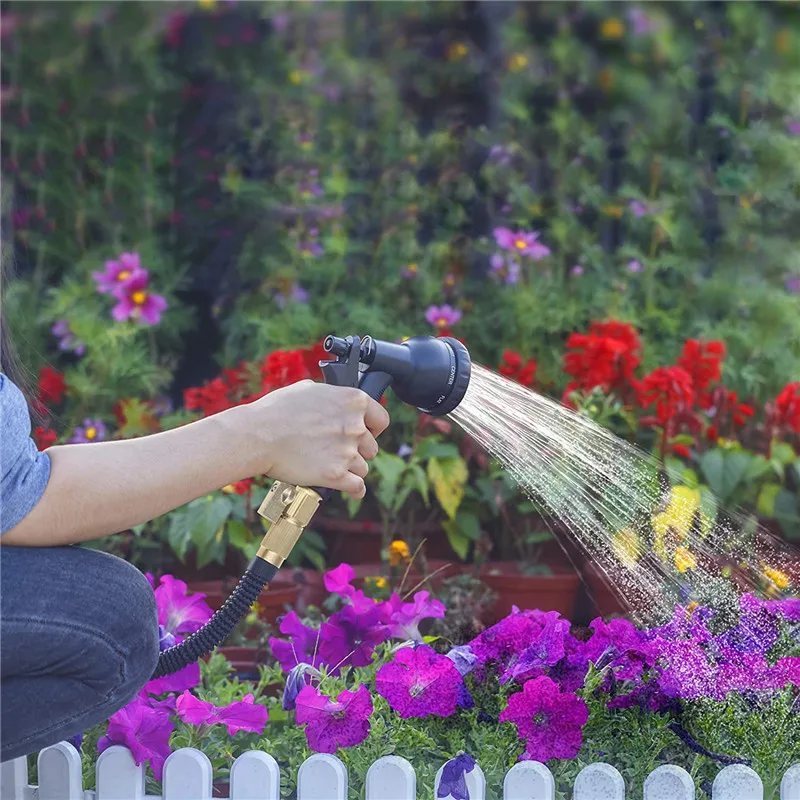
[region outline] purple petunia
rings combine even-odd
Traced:
[[[507,251],[536,260],[540,260],[551,253],[550,249],[538,241],[539,232],[514,232],[507,228],[501,227],[493,231],[494,237],[498,246]]]
[[[520,760],[534,760],[545,762],[552,758],[567,759],[574,758],[579,752],[582,742],[582,730],[588,718],[588,709],[585,702],[574,694],[564,693],[554,681],[544,675],[524,683],[523,691],[509,696],[507,708],[499,715],[500,722],[512,722],[517,728],[519,736],[526,742],[526,750]]]
[[[155,696],[170,692],[178,693],[197,687],[200,683],[200,668],[199,663],[195,662],[173,673],[152,680],[145,684],[144,691]],[[176,643],[180,643],[184,637],[175,636]]]
[[[800,294],[800,276],[792,276],[786,280],[785,285],[788,292]]]
[[[359,667],[368,665],[371,661],[374,648],[389,637],[389,630],[381,621],[381,606],[373,604],[372,608],[360,614],[353,606],[347,606],[335,614],[322,624],[320,632],[320,653],[324,662],[336,670],[343,665]]]
[[[354,692],[344,690],[337,696],[336,700],[320,693],[315,687],[307,686],[300,691],[296,699],[296,723],[306,724],[305,733],[309,747],[317,752],[334,753],[341,747],[351,747],[359,744],[365,740],[370,730],[369,718],[372,713],[373,707],[369,691],[366,686],[362,685]]]
[[[640,676],[648,661],[648,652],[641,633],[630,621],[621,618],[613,619],[606,623],[600,617],[589,623],[594,635],[585,643],[584,654],[588,660],[597,665],[600,658],[605,657],[608,665],[612,668],[618,680],[635,680]]]
[[[322,255],[324,251],[323,247],[319,244],[318,239],[319,232],[317,228],[313,228],[308,231],[308,238],[300,242],[299,247],[301,255],[309,258],[313,258]]]
[[[472,651],[469,645],[459,645],[451,648],[446,655],[455,665],[460,675],[464,677],[472,672],[478,664],[478,659]]]
[[[282,634],[290,637],[290,641],[274,638],[270,638],[270,645],[273,654],[285,672],[290,672],[299,664],[307,664],[313,667],[318,667],[322,661],[319,652],[320,631],[304,625],[295,611],[290,611],[281,620],[279,629]]]
[[[480,665],[484,666],[491,662],[498,662],[505,670],[521,651],[538,639],[544,625],[541,619],[542,612],[536,611],[520,612],[516,611],[485,630],[470,644],[471,650],[477,658]]]
[[[375,682],[376,691],[385,698],[394,711],[402,718],[435,716],[448,717],[455,712],[459,697],[459,688],[463,681],[453,662],[445,656],[440,655],[427,645],[401,648],[396,654],[394,661],[383,665],[377,672]]]
[[[79,356],[83,355],[86,351],[86,345],[81,340],[77,339],[71,329],[70,324],[67,320],[62,320],[57,321],[51,328],[51,333],[59,340],[58,345],[59,349],[64,352],[72,352]]]
[[[155,590],[155,598],[158,611],[158,623],[168,632],[174,634],[194,633],[198,630],[214,615],[212,610],[205,601],[205,595],[201,593],[195,593],[188,596],[186,583],[177,579],[170,575],[164,575],[159,585]]]
[[[233,736],[240,731],[263,733],[268,717],[268,713],[265,706],[255,703],[253,693],[248,694],[240,701],[233,702],[223,707],[218,707],[209,702],[201,700],[186,690],[177,700],[176,707],[178,716],[183,722],[194,725],[204,724],[208,725],[221,724],[225,726],[229,735]]]
[[[569,621],[560,618],[559,612],[546,612],[546,620],[537,637],[519,652],[500,679],[501,683],[505,683],[512,679],[521,682],[537,673],[540,668],[554,666],[565,656],[565,637],[569,633],[570,625]]]
[[[655,640],[648,644],[662,668],[657,682],[665,696],[686,699],[698,699],[704,697],[714,697],[715,691],[716,669],[710,662],[700,644],[692,640],[669,641],[665,640]]]
[[[122,253],[116,261],[110,260],[105,262],[105,269],[101,272],[93,272],[92,276],[96,283],[98,292],[115,295],[121,290],[124,290],[142,271],[139,253]]]
[[[318,670],[306,663],[300,663],[293,667],[287,676],[284,688],[282,703],[283,709],[287,711],[294,710],[296,706],[296,699],[302,689],[308,684],[307,677],[313,676],[321,680],[322,676]]]
[[[174,723],[171,718],[172,704],[154,702],[140,695],[110,717],[106,733],[98,742],[98,752],[101,753],[114,744],[123,745],[129,749],[137,765],[149,761],[157,780],[161,781],[164,762],[170,754],[169,738],[174,730]]]
[[[471,800],[466,782],[466,775],[474,770],[476,763],[474,758],[468,754],[463,753],[448,761],[443,767],[439,785],[437,791],[437,798],[446,798],[450,797],[454,800]]]
[[[122,285],[114,294],[118,301],[111,311],[113,320],[122,321],[133,319],[147,325],[157,325],[160,321],[162,312],[167,309],[167,302],[165,298],[149,291],[148,286],[149,277],[146,270],[140,270]]]
[[[450,305],[446,304],[441,306],[432,305],[428,307],[425,313],[425,320],[434,327],[440,330],[445,330],[458,323],[462,316],[460,311],[451,307]]]
[[[570,270],[570,273],[572,276],[579,277],[583,275],[585,271],[583,266],[575,264]]]
[[[83,425],[76,427],[69,442],[72,443],[87,443],[103,441],[106,437],[107,431],[105,424],[100,419],[85,419]]]
[[[444,604],[436,599],[429,599],[428,591],[420,591],[415,594],[412,603],[400,603],[399,607],[392,611],[388,621],[390,635],[394,638],[417,641],[422,641],[422,636],[418,627],[420,622],[426,619],[443,618],[446,610]]]

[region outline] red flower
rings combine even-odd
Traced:
[[[571,351],[564,355],[564,370],[576,380],[570,384],[567,394],[574,389],[589,391],[601,386],[605,391],[622,390],[636,384],[634,373],[640,362],[641,342],[638,333],[631,325],[612,320],[604,323],[592,323],[588,334],[570,334],[566,345]]]
[[[679,443],[677,444],[672,444],[671,447],[672,452],[678,455],[687,459],[691,457],[691,452],[688,446]]]
[[[695,389],[699,392],[707,390],[711,384],[719,380],[721,375],[721,364],[726,354],[726,348],[723,342],[719,341],[704,342],[689,338],[685,343],[682,353],[677,363],[682,368],[691,376]]]
[[[705,434],[708,441],[715,443],[719,437],[718,429],[715,425],[710,425],[707,429]]]
[[[291,385],[308,377],[308,372],[305,364],[302,349],[285,351],[274,351],[265,358],[261,368],[262,380],[262,387],[265,391],[269,391]]]
[[[797,433],[800,433],[800,382],[789,383],[784,389],[783,389],[775,400],[776,422],[779,426],[785,426]]]
[[[498,368],[499,373],[519,383],[524,386],[529,387],[534,384],[537,366],[537,362],[531,357],[524,365],[522,357],[517,351],[505,350],[503,354],[503,361]]]
[[[694,391],[691,377],[683,368],[676,366],[657,368],[643,379],[640,395],[640,402],[643,407],[648,407],[655,403],[655,422],[664,427],[677,416],[687,414],[691,409],[694,402]]]
[[[239,495],[244,495],[249,493],[251,489],[255,482],[253,478],[248,478],[230,485],[233,492]]]
[[[315,380],[321,379],[322,375],[319,365],[319,361],[325,361],[332,360],[331,355],[325,351],[322,343],[316,343],[313,347],[307,348],[301,351],[308,376]]]
[[[210,381],[201,387],[187,389],[184,393],[184,400],[186,408],[190,410],[201,410],[205,416],[209,416],[234,406],[228,396],[229,388],[223,379],[218,377]]]
[[[39,426],[34,430],[33,437],[37,447],[41,452],[56,443],[57,438],[57,434],[49,428]]]
[[[45,405],[52,404],[57,404],[62,400],[66,387],[66,382],[63,374],[48,366],[44,366],[40,370],[37,396],[39,401]]]

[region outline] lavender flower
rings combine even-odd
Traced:
[[[800,275],[796,276],[793,276],[787,279],[785,284],[787,291],[794,293],[800,293]]]
[[[787,131],[790,135],[795,136],[800,136],[800,118],[792,118],[787,123]]]
[[[644,268],[640,261],[636,260],[630,260],[627,266],[627,270],[632,273],[638,273],[642,272]]]
[[[419,267],[417,263],[411,263],[405,267],[402,272],[401,275],[404,279],[409,280],[417,278],[419,275]]]
[[[83,426],[77,426],[69,443],[90,443],[104,440],[107,432],[105,424],[100,419],[87,419],[84,420]]]
[[[454,800],[470,800],[469,792],[466,783],[466,775],[474,770],[476,763],[474,758],[468,754],[463,753],[450,760],[444,765],[437,793],[437,798],[446,798],[450,797]]]
[[[579,265],[575,265],[570,269],[570,274],[574,276],[579,277],[583,275],[585,270],[584,270],[583,266]]]
[[[635,217],[640,218],[646,216],[650,213],[649,207],[644,203],[638,200],[634,200],[629,204],[629,208],[631,212]]]
[[[275,301],[279,308],[284,309],[288,302],[303,304],[307,303],[309,299],[309,295],[308,291],[297,284],[293,284],[291,288],[288,292],[279,292],[275,297]]]
[[[495,278],[503,281],[507,284],[518,284],[520,276],[520,263],[513,257],[506,257],[501,254],[495,254],[491,257],[490,264],[490,274]]]
[[[80,340],[75,338],[68,321],[63,319],[58,321],[51,327],[51,333],[60,340],[58,344],[60,350],[66,352],[73,352],[79,356],[83,355],[86,350],[85,344]]]

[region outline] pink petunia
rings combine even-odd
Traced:
[[[177,693],[197,687],[200,683],[200,670],[199,663],[190,664],[174,673],[152,680],[145,684],[144,691],[154,695],[160,695],[168,692]]]
[[[355,590],[351,584],[355,577],[355,572],[352,566],[346,563],[343,563],[334,569],[330,570],[324,574],[323,579],[325,587],[328,592],[346,597],[350,596]]]
[[[112,318],[118,321],[133,319],[147,325],[157,325],[160,321],[162,312],[167,308],[166,298],[148,291],[148,276],[146,271],[140,271],[129,280],[114,294],[118,301],[112,310]]]
[[[309,747],[317,752],[334,753],[341,747],[351,747],[359,744],[367,738],[370,728],[369,718],[373,710],[373,706],[369,691],[366,686],[362,685],[354,692],[344,690],[334,699],[320,693],[314,686],[305,686],[298,694],[296,700],[296,723],[306,724],[305,733]]]
[[[140,694],[133,701],[117,712],[109,720],[106,735],[98,741],[98,753],[113,745],[123,745],[130,750],[137,765],[149,761],[157,780],[161,781],[164,762],[170,754],[169,738],[174,730],[170,704],[156,701],[152,702]]]
[[[520,760],[534,760],[545,762],[552,758],[565,759],[574,758],[579,752],[582,742],[582,730],[588,719],[588,709],[585,702],[574,694],[562,692],[557,684],[548,677],[542,676],[525,682],[522,692],[509,696],[507,708],[500,714],[499,722],[512,722],[517,728],[520,738],[526,741],[526,750]]]
[[[220,724],[225,725],[230,736],[234,735],[240,731],[263,733],[268,717],[268,713],[266,707],[260,704],[256,704],[252,693],[248,694],[240,701],[235,701],[223,707],[214,706],[211,702],[201,700],[193,695],[189,691],[185,691],[177,700],[176,708],[179,718],[184,722],[195,725],[205,724],[209,725]]]
[[[393,610],[388,620],[390,635],[395,638],[417,641],[421,641],[422,637],[419,630],[419,624],[423,619],[444,618],[446,610],[444,604],[436,599],[429,599],[429,592],[422,591],[415,594],[412,603],[404,603],[400,602],[399,607]]]
[[[435,716],[448,717],[455,712],[459,696],[459,689],[463,682],[461,675],[451,659],[437,653],[427,645],[404,647],[396,653],[394,661],[383,665],[377,672],[375,682],[376,691],[385,698],[394,711],[402,718]]]
[[[148,273],[141,266],[139,253],[122,253],[116,261],[110,260],[105,262],[105,268],[103,272],[93,272],[92,276],[96,282],[98,292],[117,296],[118,292],[125,289],[134,279],[143,275],[146,283]]]
[[[200,629],[213,615],[213,611],[206,603],[204,594],[198,592],[188,597],[186,584],[170,575],[166,575],[162,577],[160,585],[155,590],[155,596],[158,612],[158,622],[169,632],[173,634],[193,633]]]

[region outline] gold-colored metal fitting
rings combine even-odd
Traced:
[[[319,494],[312,489],[276,481],[271,488],[258,510],[259,514],[271,523],[263,539],[257,555],[280,569],[314,515],[322,500]]]

